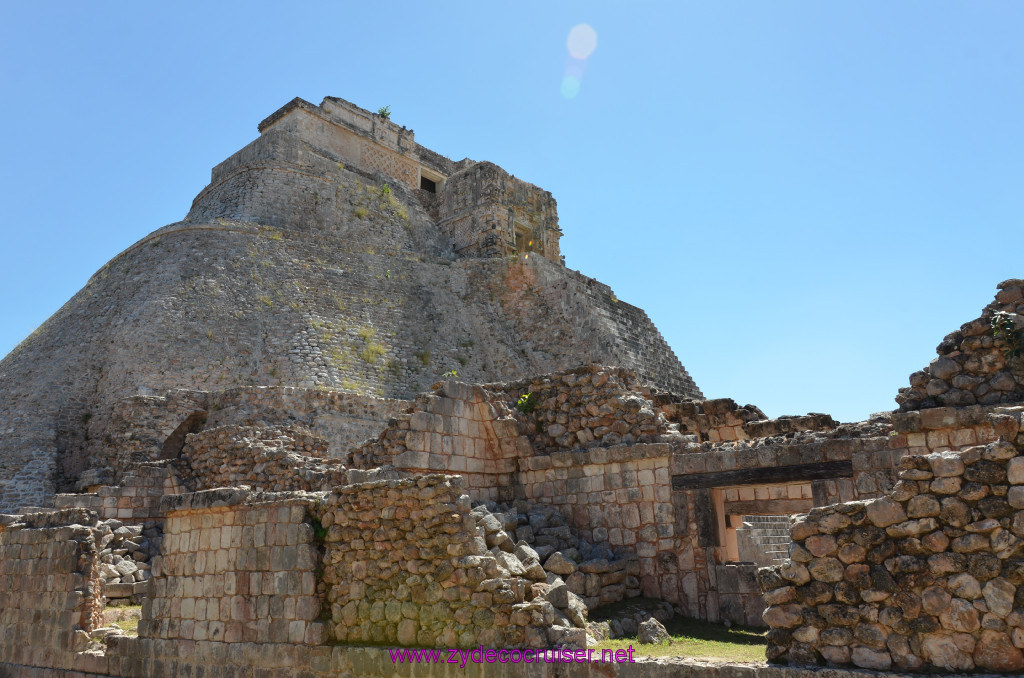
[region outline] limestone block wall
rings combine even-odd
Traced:
[[[166,516],[161,554],[153,561],[150,592],[139,626],[139,639],[207,642],[318,645],[324,641],[326,628],[319,620],[321,610],[316,573],[320,558],[309,508],[316,497],[300,494],[256,494],[243,490],[223,489],[166,497],[161,505]]]
[[[890,426],[884,420],[854,424],[846,424],[827,432],[804,431],[786,435],[718,443],[684,443],[673,460],[673,474],[683,475],[737,471],[759,468],[786,467],[825,462],[850,461],[852,473],[845,476],[811,481],[815,506],[875,496],[890,489],[895,484],[897,464],[907,449],[890,447]]]
[[[917,410],[941,406],[960,407],[978,404],[987,405],[1024,401],[1024,362],[1021,358],[1007,359],[1008,337],[994,335],[991,321],[997,312],[1008,313],[1018,332],[1024,332],[1024,280],[1012,279],[999,283],[995,299],[984,308],[980,317],[967,323],[945,337],[937,348],[938,356],[924,369],[911,374],[909,387],[901,388],[896,400],[902,410]]]
[[[399,415],[377,440],[369,441],[349,454],[348,463],[355,468],[371,468],[386,464],[407,472],[438,472],[457,473],[466,479],[468,492],[473,499],[508,500],[512,498],[512,486],[516,455],[529,449],[527,442],[519,440],[516,422],[509,414],[507,408],[491,404],[491,396],[482,387],[449,380],[436,384],[431,393],[418,397],[406,413]]]
[[[673,449],[669,462],[669,474],[679,487],[670,486],[673,512],[674,552],[658,559],[658,583],[662,597],[677,603],[691,617],[757,626],[764,606],[754,579],[753,563],[741,563],[738,539],[744,516],[753,513],[772,515],[799,513],[818,506],[865,497],[875,497],[890,488],[895,480],[895,464],[904,452],[888,449],[889,423],[882,421],[843,426],[828,432],[806,431],[771,437],[718,443],[685,443]],[[758,480],[765,473],[825,464],[847,464],[845,471],[836,471],[825,477],[802,479],[787,471],[770,480]]]
[[[439,225],[452,241],[455,251],[462,256],[480,257],[509,255],[518,252],[529,252],[558,264],[561,260],[559,241],[561,234],[558,224],[556,203],[550,192],[512,176],[493,163],[480,161],[446,178],[440,194]]]
[[[164,495],[180,494],[184,489],[167,461],[140,464],[124,475],[120,484],[115,486],[100,486],[92,493],[59,494],[54,497],[54,505],[57,509],[78,507],[95,511],[101,520],[115,519],[132,524],[140,524],[152,520],[163,520],[159,502]]]
[[[1019,420],[1024,409],[1021,405],[986,406],[975,405],[958,408],[950,407],[937,407],[914,411],[895,412],[892,417],[893,433],[890,438],[890,448],[895,449],[905,449],[913,455],[964,449],[975,445],[993,442],[1001,436],[1006,436],[1015,426],[1014,420]]]
[[[1015,445],[1004,440],[959,451],[906,456],[901,463],[901,480],[889,494],[870,500],[817,508],[793,525],[791,558],[784,565],[760,570],[759,577],[768,607],[763,617],[770,626],[768,658],[804,665],[822,660],[833,665],[853,665],[870,669],[944,673],[979,671],[1018,673],[1024,669],[1024,586],[1024,458],[1019,437]]]
[[[670,557],[675,548],[674,516],[669,473],[669,444],[634,444],[533,456],[522,460],[517,489],[527,501],[557,507],[582,539],[594,544],[608,544],[617,552],[636,556],[639,566],[637,573],[621,580],[619,595],[640,594],[675,601],[674,591],[662,581],[659,560]]]
[[[89,633],[99,625],[99,613],[102,608],[95,513],[81,509],[67,509],[58,512],[28,514],[0,529],[0,664],[16,664],[68,670],[88,670],[95,666],[89,654]]]
[[[519,500],[557,508],[580,538],[594,545],[606,544],[626,558],[635,559],[639,569],[620,581],[623,595],[639,593],[672,601],[696,617],[757,625],[763,608],[750,567],[738,564],[737,544],[729,544],[733,522],[763,506],[773,515],[804,512],[813,506],[878,495],[893,486],[896,464],[906,450],[889,448],[891,427],[885,418],[825,431],[792,431],[793,426],[824,426],[828,416],[808,414],[807,421],[753,421],[743,424],[786,434],[728,442],[688,442],[653,404],[642,384],[627,370],[593,365],[524,381],[473,386],[448,379],[420,398],[380,436],[352,453],[348,464],[359,469],[387,463],[402,471],[455,473],[465,476],[472,499]],[[826,466],[826,475],[758,481],[759,472],[808,466]],[[702,477],[716,491],[674,488],[677,478]],[[527,392],[536,396],[531,412],[520,412],[514,404]],[[626,439],[633,444],[606,445]]]
[[[317,515],[325,530],[324,576],[334,639],[346,643],[385,643],[431,647],[542,646],[548,642],[542,604],[526,602],[526,580],[504,571],[478,535],[462,479],[439,474],[344,486],[328,496]]]
[[[346,481],[346,470],[341,460],[326,458],[328,445],[326,440],[294,427],[234,426],[219,427],[188,435],[180,459],[176,464],[186,485],[193,490],[198,490],[245,485],[268,491],[322,491]]]
[[[517,496],[513,485],[533,482],[516,479],[517,459],[573,449],[662,440],[678,441],[682,439],[663,415],[655,413],[641,382],[627,369],[592,365],[522,381],[474,386],[450,380],[438,383],[431,393],[417,398],[407,413],[401,415],[376,441],[369,441],[350,455],[349,464],[360,469],[387,463],[408,471],[443,471],[466,476],[473,499],[511,500]],[[515,404],[523,396],[530,395],[527,412],[520,411]],[[519,492],[519,498],[530,496]]]

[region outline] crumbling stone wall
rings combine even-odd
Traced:
[[[791,559],[782,566],[762,569],[758,575],[768,605],[763,617],[770,626],[768,658],[802,665],[819,661],[883,670],[958,672],[976,670],[1019,673],[1024,667],[1024,615],[1020,615],[1024,591],[1024,458],[1019,437],[1016,445],[1003,440],[961,451],[906,456],[901,462],[901,480],[888,496],[814,509],[792,527]]]
[[[757,625],[763,608],[751,566],[730,561],[724,510],[740,505],[767,504],[771,515],[799,512],[825,503],[875,496],[893,487],[895,462],[905,451],[890,448],[891,426],[886,418],[819,432],[803,428],[822,428],[832,419],[824,415],[745,422],[743,431],[774,432],[772,436],[720,442],[697,442],[698,432],[679,433],[680,422],[671,422],[643,384],[627,370],[594,365],[517,382],[475,386],[447,380],[414,401],[410,411],[398,417],[380,437],[352,453],[348,463],[361,469],[387,463],[404,472],[447,472],[465,476],[472,499],[544,505],[558,510],[578,537],[595,546],[603,545],[636,565],[635,571],[615,570],[616,583],[603,582],[602,595],[610,598],[642,594],[674,602],[694,617]],[[722,402],[692,419],[705,435],[717,427],[731,427],[736,403]],[[757,481],[759,471],[822,466],[825,473],[802,480],[785,473],[771,482]],[[678,479],[691,477],[724,489],[718,495],[728,503],[716,508],[712,492],[673,486]],[[519,397],[533,393],[534,410],[522,413],[516,406]]]
[[[87,670],[93,665],[88,655],[90,630],[98,626],[102,604],[95,513],[82,509],[68,509],[56,512],[31,514],[1,521],[7,525],[0,532],[0,663],[42,666],[68,670]]]
[[[101,521],[98,526],[99,567],[103,596],[108,599],[133,599],[137,601],[148,595],[148,582],[151,577],[151,559],[159,553],[162,540],[162,531],[154,521],[133,525],[124,525],[118,520]]]
[[[526,437],[535,455],[549,454],[555,451],[622,444],[682,441],[681,437],[664,416],[654,410],[650,397],[650,391],[630,369],[590,365],[562,372],[504,384],[485,385],[495,406],[517,404],[521,397],[530,396],[521,412],[519,407],[507,410],[521,422],[519,432]]]
[[[638,570],[618,577],[617,586],[606,589],[608,598],[639,595],[641,591],[653,597],[660,597],[664,592],[659,584],[658,557],[673,553],[675,547],[669,471],[669,444],[637,444],[539,455],[523,460],[519,479],[525,499],[558,508],[582,539],[594,544],[607,544],[618,552],[635,554]]]
[[[124,475],[137,465],[162,459],[175,459],[180,457],[188,434],[231,425],[249,426],[284,423],[303,426],[324,439],[337,457],[354,445],[379,434],[390,418],[408,407],[408,401],[352,394],[334,390],[290,387],[237,387],[211,392],[176,389],[160,395],[133,396],[119,401],[105,421],[90,426],[93,436],[103,440],[102,448],[94,457],[90,471],[83,475],[83,485],[108,484],[116,479],[123,485],[127,482]]]
[[[223,426],[188,435],[180,461],[176,464],[186,485],[193,490],[198,490],[245,485],[268,491],[319,491],[346,482],[346,470],[341,460],[327,458],[328,444],[326,440],[295,427]]]
[[[761,410],[753,405],[748,404],[741,407],[731,398],[704,400],[680,400],[672,394],[656,394],[652,398],[657,411],[666,415],[669,421],[679,424],[680,432],[686,435],[695,435],[698,442],[717,442],[769,437],[804,431],[825,431],[835,428],[839,424],[828,414],[811,414],[799,416],[783,416],[769,420]]]
[[[542,595],[567,614],[578,627],[588,610],[640,595],[638,562],[635,557],[622,557],[614,553],[607,541],[599,543],[582,538],[557,507],[518,500],[511,504],[488,503],[474,507],[472,511],[484,533],[485,542],[494,554],[500,556],[495,550],[515,553],[525,568],[525,576],[538,582],[530,586],[529,596]],[[538,592],[538,587],[547,588]]]
[[[548,643],[547,629],[554,621],[554,609],[545,601],[526,601],[527,580],[508,571],[502,556],[494,557],[477,538],[476,522],[470,512],[470,502],[460,479],[437,475],[340,487],[328,497],[317,514],[325,530],[324,578],[335,640],[350,643],[392,643],[430,647],[525,646],[541,647]]]
[[[532,491],[520,490],[516,496],[515,485],[531,485],[534,481],[515,476],[517,469],[526,470],[528,457],[545,457],[557,451],[654,441],[679,441],[683,439],[663,415],[654,412],[646,390],[634,373],[626,369],[590,365],[528,380],[473,386],[453,381],[438,382],[431,393],[418,397],[408,411],[378,437],[350,454],[349,464],[360,469],[388,463],[405,470],[455,472],[467,477],[472,498],[509,501],[515,498],[532,498]],[[519,398],[530,395],[525,412],[516,408]]]
[[[901,388],[896,400],[903,411],[945,406],[958,407],[978,404],[989,405],[1024,401],[1024,362],[1020,359],[1008,360],[1006,354],[1007,338],[993,335],[991,321],[997,312],[1009,313],[1018,330],[1024,331],[1024,280],[1010,279],[1000,283],[995,299],[983,309],[981,316],[946,336],[937,348],[938,356],[924,369],[910,375],[910,387]]]
[[[431,392],[417,397],[406,413],[399,415],[377,440],[371,440],[349,453],[348,464],[356,468],[371,468],[387,464],[404,471],[457,473],[465,478],[471,496],[475,499],[512,499],[512,480],[517,452],[529,451],[528,441],[518,439],[516,421],[509,415],[507,406],[495,406],[482,387],[446,380],[435,385]]]
[[[180,493],[184,490],[168,461],[141,463],[123,475],[120,485],[100,486],[90,493],[59,494],[54,497],[55,508],[85,508],[96,512],[102,520],[115,519],[138,524],[161,519],[160,502],[163,496]]]

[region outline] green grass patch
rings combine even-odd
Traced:
[[[728,662],[756,662],[765,660],[766,642],[763,629],[735,626],[731,627],[689,618],[677,617],[664,625],[672,639],[672,643],[652,644],[639,644],[635,637],[601,641],[594,648],[598,650],[603,649],[616,650],[634,648],[634,656],[667,657],[681,657]]]
[[[126,605],[122,606],[110,606],[105,609],[103,613],[103,623],[107,626],[115,626],[120,629],[127,635],[137,635],[138,629],[138,623],[141,617],[141,613],[142,609],[141,605]]]

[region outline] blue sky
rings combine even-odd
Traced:
[[[553,193],[558,202],[567,264],[612,286],[619,298],[645,308],[706,395],[757,404],[771,416],[818,411],[851,421],[894,406],[893,397],[911,372],[927,364],[942,336],[977,316],[1003,278],[1024,277],[1020,260],[1024,186],[1024,4],[1010,2],[547,2],[291,3],[5,3],[0,9],[0,150],[0,355],[7,353],[84,284],[101,265],[144,234],[182,218],[216,164],[257,136],[256,123],[297,95],[316,103],[330,94],[371,109],[390,104],[394,121],[415,129],[417,141],[455,159],[490,160]],[[570,58],[566,36],[582,22],[594,27],[598,46],[583,64]],[[562,95],[566,72],[581,75],[575,97]]]

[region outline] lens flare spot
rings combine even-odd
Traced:
[[[568,36],[567,43],[568,49],[572,57],[579,59],[586,59],[592,54],[596,47],[597,43],[597,35],[594,29],[587,24],[579,24],[571,29]]]
[[[577,96],[580,90],[580,80],[575,77],[566,75],[562,80],[561,89],[562,96],[567,99],[571,99]]]

